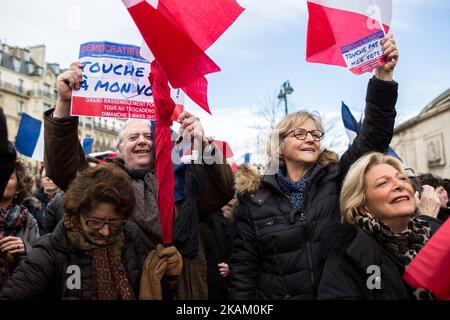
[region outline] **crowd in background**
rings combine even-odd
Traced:
[[[287,115],[270,135],[268,146],[268,167],[277,166],[278,172],[266,175],[249,165],[242,165],[234,175],[213,141],[207,138],[199,119],[187,111],[178,116],[183,139],[197,142],[202,156],[200,163],[189,161],[173,169],[176,181],[172,243],[163,243],[155,170],[154,133],[149,121],[128,119],[119,135],[118,157],[102,163],[85,157],[78,136],[78,118],[70,115],[72,90],[79,89],[82,78],[82,65],[77,61],[58,77],[58,99],[56,107],[45,112],[45,163],[38,177],[31,177],[6,136],[2,122],[1,160],[0,243],[0,299],[7,299],[158,300],[167,299],[254,300],[309,299],[434,299],[433,291],[412,287],[401,278],[407,267],[450,215],[449,180],[429,174],[416,175],[405,168],[399,160],[385,155],[393,134],[398,85],[392,78],[398,59],[397,45],[389,34],[383,41],[387,63],[377,69],[367,88],[364,126],[352,144],[342,156],[321,147],[324,130],[319,114],[301,111]],[[367,285],[367,268],[378,265],[382,270],[381,278],[374,288]]]

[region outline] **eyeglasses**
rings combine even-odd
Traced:
[[[302,128],[297,128],[287,133],[284,137],[285,138],[292,133],[293,133],[294,137],[299,140],[304,140],[306,137],[308,133],[310,133],[314,141],[319,141],[323,138],[324,134],[325,133],[319,130],[313,130],[309,131]]]
[[[127,220],[112,220],[112,221],[89,218],[87,218],[83,213],[83,217],[88,227],[96,230],[100,230],[106,223],[112,232],[116,232],[123,228],[127,222]]]
[[[422,183],[421,182],[417,176],[415,172],[412,168],[404,168],[405,172],[407,172],[409,181],[413,187],[416,192],[417,190],[420,194],[422,192],[421,187]]]

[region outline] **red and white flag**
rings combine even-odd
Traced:
[[[368,72],[385,63],[380,42],[390,28],[392,13],[392,0],[308,0],[308,8],[309,16],[307,38],[307,51],[306,58],[308,62],[328,64],[347,67],[356,74]]]
[[[173,88],[181,88],[191,99],[208,112],[210,112],[207,100],[207,81],[204,75],[220,71],[219,67],[205,54],[205,50],[209,48],[237,18],[244,11],[235,0],[122,0],[126,6],[149,48],[162,69]]]

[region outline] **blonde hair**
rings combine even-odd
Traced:
[[[285,165],[283,158],[283,153],[284,139],[286,134],[290,131],[301,126],[309,119],[314,121],[318,130],[324,131],[322,125],[320,117],[317,112],[311,112],[303,110],[297,112],[291,113],[284,117],[272,131],[270,135],[267,147],[267,151],[268,161],[267,167],[271,168],[273,163],[279,163],[281,167],[284,167]]]
[[[408,176],[400,161],[393,157],[376,152],[371,152],[358,159],[350,168],[343,182],[340,197],[340,203],[341,219],[342,223],[351,224],[355,224],[355,220],[354,215],[361,215],[360,210],[366,203],[366,199],[365,194],[367,187],[365,180],[367,174],[370,169],[377,165],[386,164],[391,166],[406,176]]]

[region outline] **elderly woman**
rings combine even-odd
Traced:
[[[276,174],[260,176],[256,170],[245,168],[236,176],[236,188],[239,195],[239,206],[235,220],[237,230],[233,245],[233,251],[230,263],[230,291],[232,299],[315,299],[319,277],[326,257],[322,248],[329,240],[330,234],[326,232],[330,227],[339,223],[339,202],[340,184],[351,164],[368,151],[386,151],[392,136],[396,112],[395,107],[398,85],[393,79],[393,71],[398,59],[398,53],[393,37],[389,35],[382,41],[388,63],[377,69],[375,75],[369,82],[366,100],[365,120],[361,132],[339,162],[336,154],[320,148],[324,132],[319,116],[305,111],[289,114],[278,124],[269,144],[268,155],[271,160],[270,167],[279,169]]]
[[[431,297],[425,290],[409,288],[402,278],[405,269],[430,237],[430,228],[427,223],[415,218],[416,208],[427,209],[422,205],[417,204],[413,189],[401,164],[397,159],[378,153],[370,153],[357,161],[350,169],[343,183],[340,202],[342,221],[345,225],[337,229],[333,241],[334,248],[326,261],[318,293],[319,299],[360,299],[381,300],[423,298]],[[437,208],[430,206],[431,211]]]
[[[37,222],[23,205],[24,199],[31,194],[32,184],[32,179],[27,173],[26,169],[22,160],[17,160],[15,163],[14,171],[10,177],[5,189],[2,200],[0,202],[0,288],[12,273],[20,260],[19,258],[29,253],[32,248],[32,242],[39,237],[39,232]]]
[[[134,210],[135,200],[130,178],[124,171],[111,164],[106,164],[96,167],[86,169],[79,174],[63,197],[63,205],[65,209],[65,215],[52,234],[41,237],[35,244],[33,251],[20,264],[10,279],[3,287],[0,293],[1,299],[35,299],[40,298],[51,299],[108,300],[119,299],[126,300],[135,298],[138,292],[142,263],[138,261],[134,242],[137,236],[137,228],[132,224],[126,224],[128,216]]]

